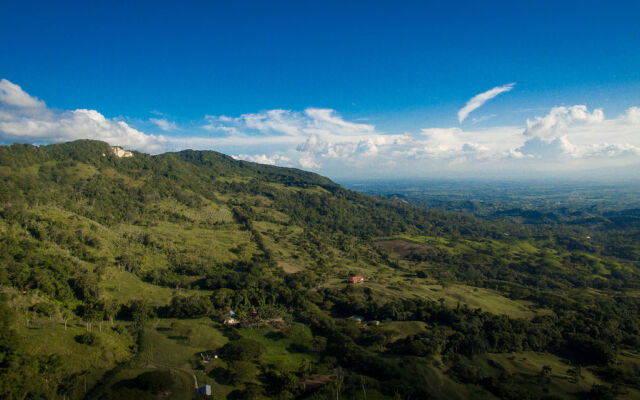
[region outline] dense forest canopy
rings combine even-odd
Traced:
[[[383,199],[350,191],[317,174],[241,161],[212,151],[184,151],[153,156],[137,152],[122,158],[106,143],[86,140],[46,146],[19,144],[0,146],[0,391],[5,398],[194,398],[194,383],[211,385],[216,396],[230,398],[489,398],[512,399],[565,398],[637,398],[640,394],[640,229],[637,210],[621,209],[540,220],[529,210],[503,209],[488,216],[429,208],[394,197]],[[350,284],[351,276],[364,276],[364,283]]]

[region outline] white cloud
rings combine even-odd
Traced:
[[[374,133],[375,129],[373,125],[349,122],[345,121],[336,114],[335,110],[330,109],[308,108],[305,110],[305,114],[310,120],[310,125],[306,130],[317,133],[331,133],[341,135],[365,135]]]
[[[238,155],[231,155],[234,159],[254,162],[262,164],[272,165],[287,166],[291,166],[291,161],[288,157],[277,154],[270,156],[263,154],[247,155],[249,154],[240,154]]]
[[[421,131],[425,139],[420,141],[424,146],[421,154],[426,157],[441,158],[451,158],[463,153],[470,158],[470,153],[474,153],[473,158],[499,158],[506,157],[512,148],[522,143],[521,135],[522,129],[517,127],[507,127],[497,127],[466,131],[456,127],[452,128],[428,128]]]
[[[640,108],[633,106],[617,117],[607,119],[601,109],[590,110],[584,105],[551,108],[546,114],[527,120],[518,126],[498,126],[468,129],[457,127],[427,127],[416,133],[389,133],[378,130],[375,125],[346,119],[330,108],[310,108],[300,111],[278,109],[242,114],[238,117],[208,115],[201,121],[194,122],[194,136],[159,136],[147,134],[120,120],[107,118],[97,111],[84,109],[57,111],[48,108],[45,103],[23,91],[18,85],[3,79],[0,83],[0,141],[58,142],[84,138],[103,140],[113,145],[155,153],[169,150],[194,149],[214,149],[241,159],[265,164],[302,167],[333,176],[376,176],[417,177],[451,172],[473,174],[487,173],[502,174],[516,171],[558,173],[563,171],[614,166],[631,171],[630,165],[640,166]],[[162,114],[149,120],[168,132],[181,129]],[[505,85],[483,94],[483,101],[509,89],[513,85]]]
[[[275,109],[263,113],[249,114],[244,114],[239,118],[246,126],[247,128],[257,130],[262,133],[271,133],[269,132],[281,133],[293,136],[299,135],[302,122],[298,115],[287,110]]]
[[[299,113],[295,113],[289,110],[275,109],[257,113],[247,113],[235,118],[224,116],[207,115],[205,119],[207,123],[202,127],[209,131],[218,131],[236,135],[280,135],[299,136],[301,133],[301,128],[305,121],[301,118]]]
[[[528,156],[540,158],[555,158],[563,156],[577,156],[576,147],[568,140],[567,136],[563,136],[547,140],[537,137],[526,141],[522,146],[515,150],[516,152],[525,156]]]
[[[301,112],[279,109],[247,114],[235,118],[207,115],[205,129],[212,132],[223,133],[227,135],[214,139],[218,144],[237,148],[268,143],[282,145],[291,144],[289,159],[296,159],[300,167],[307,168],[316,168],[322,165],[321,160],[334,159],[345,163],[358,162],[357,158],[375,157],[380,150],[379,146],[391,141],[396,135],[386,135],[376,132],[373,125],[346,121],[332,109],[309,108]]]
[[[45,108],[45,103],[36,98],[31,96],[22,90],[21,87],[3,78],[0,82],[0,102],[6,106],[11,106],[21,108]]]
[[[460,124],[464,121],[470,113],[480,107],[489,100],[493,98],[502,93],[507,92],[513,89],[515,83],[512,83],[501,86],[495,87],[492,89],[485,92],[479,94],[471,98],[466,104],[463,108],[458,111],[458,117]]]
[[[320,166],[313,157],[313,156],[309,155],[305,155],[305,156],[300,157],[298,161],[301,167],[307,169],[314,169],[320,167]]]
[[[630,107],[626,112],[624,116],[628,123],[638,125],[640,125],[640,107]]]
[[[211,115],[206,116],[207,123],[204,128],[211,131],[218,131],[235,127],[235,132],[255,136],[260,134],[265,135],[286,135],[294,137],[303,137],[314,134],[321,135],[334,135],[343,136],[366,135],[374,133],[375,129],[373,125],[349,122],[345,120],[332,109],[308,108],[301,112],[296,112],[289,110],[277,109],[254,113],[243,114],[235,118]]]
[[[176,130],[177,126],[175,122],[168,121],[167,119],[161,118],[150,118],[150,122],[154,123],[157,126],[162,130],[165,131],[169,131]]]
[[[475,124],[486,121],[493,118],[497,116],[497,114],[489,114],[491,115],[487,115],[475,118],[472,118],[472,123]]]
[[[569,107],[553,107],[546,116],[527,121],[523,135],[526,140],[522,146],[514,151],[536,158],[547,159],[553,158],[594,159],[626,158],[637,156],[640,152],[640,109],[632,107],[616,118],[606,119],[603,110],[595,109],[591,113],[585,105],[576,105]]]
[[[598,124],[604,121],[604,114],[602,109],[597,109],[590,113],[585,105],[576,105],[569,107],[554,107],[545,117],[538,117],[533,120],[527,120],[526,124],[527,128],[525,132],[526,136],[547,137],[554,136],[573,125],[584,124]]]
[[[234,126],[228,126],[224,124],[232,123],[234,119],[224,116],[205,115],[205,124],[201,126],[205,130],[211,132],[217,132],[225,135],[232,136],[240,136],[243,134]]]
[[[55,112],[47,108],[45,103],[26,93],[17,85],[3,79],[0,83],[0,138],[7,140],[24,140],[37,141],[45,143],[66,141],[78,139],[95,139],[104,141],[114,145],[151,152],[163,151],[166,141],[165,137],[146,134],[133,128],[123,121],[106,118],[96,110],[79,109],[59,112]]]
[[[375,125],[350,122],[344,119],[333,110],[312,108],[299,112],[278,110],[243,115],[237,118],[214,118],[218,126],[230,126],[244,134],[240,136],[229,135],[214,139],[218,145],[245,148],[253,146],[256,156],[270,158],[262,147],[266,145],[273,145],[272,154],[284,154],[298,166],[334,174],[389,174],[394,168],[398,175],[418,175],[423,171],[431,172],[440,170],[476,172],[483,170],[493,170],[526,168],[532,170],[553,168],[563,170],[563,165],[578,164],[580,160],[589,159],[591,164],[606,163],[602,160],[638,159],[640,108],[631,108],[618,118],[606,120],[602,110],[589,110],[583,105],[568,107],[555,107],[543,116],[528,120],[524,126],[498,126],[467,130],[459,128],[424,128],[417,136],[409,133],[391,134],[377,131]]]

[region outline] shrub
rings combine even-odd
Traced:
[[[87,345],[93,346],[98,344],[98,338],[94,333],[90,332],[86,332],[83,334],[75,336],[75,340],[79,343]]]
[[[31,310],[37,313],[38,314],[50,317],[54,316],[56,312],[56,307],[53,305],[49,303],[43,302],[38,302],[31,307]]]

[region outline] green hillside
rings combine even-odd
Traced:
[[[640,394],[640,245],[616,237],[640,237],[635,227],[590,242],[582,232],[560,225],[549,227],[486,220],[358,194],[314,173],[244,162],[210,151],[185,151],[152,156],[134,151],[131,157],[118,157],[106,142],[78,141],[48,146],[17,145],[0,147],[0,392],[3,398],[138,399],[153,398],[194,399],[194,385],[211,384],[215,398],[244,399],[274,398],[443,399],[639,398]],[[347,283],[355,274],[365,277],[361,284]]]

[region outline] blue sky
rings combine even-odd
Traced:
[[[496,1],[442,2],[360,1],[326,2],[103,2],[20,2],[2,4],[0,53],[0,95],[0,138],[3,142],[24,141],[43,143],[90,136],[152,153],[189,147],[221,151],[241,158],[306,168],[333,176],[399,176],[441,173],[469,175],[480,170],[492,175],[534,170],[542,173],[587,171],[595,168],[631,174],[640,161],[640,134],[635,119],[640,100],[640,2],[546,1],[530,2]],[[460,123],[459,112],[473,96],[514,83],[513,87],[481,103]],[[23,94],[37,102],[11,102]]]

